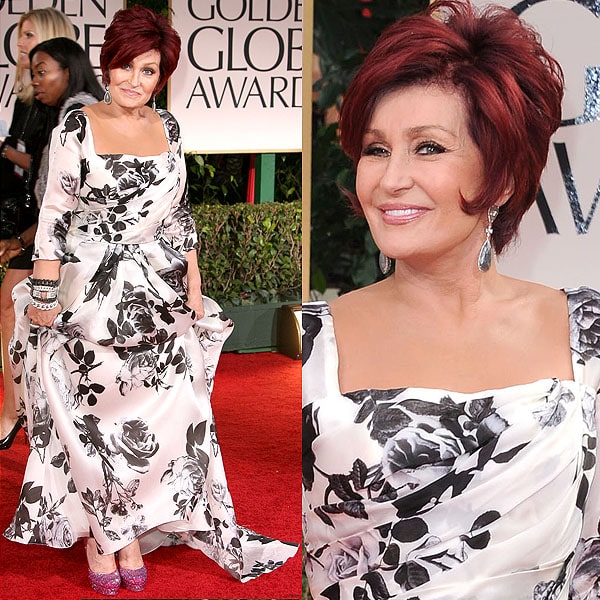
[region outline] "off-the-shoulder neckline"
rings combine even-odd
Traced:
[[[112,157],[121,157],[121,156],[147,160],[154,159],[159,159],[159,158],[172,153],[171,148],[171,144],[169,140],[169,132],[167,126],[167,119],[163,117],[163,113],[160,113],[160,115],[166,139],[169,149],[166,150],[158,154],[150,155],[142,155],[126,153],[98,153],[95,147],[93,131],[91,122],[87,113],[81,109],[78,110],[84,115],[87,125],[87,133],[89,136],[91,147],[95,155],[101,158]]]
[[[516,391],[520,388],[528,387],[550,387],[555,382],[559,382],[568,386],[581,384],[577,380],[577,357],[572,346],[570,350],[574,379],[542,378],[529,382],[510,385],[500,388],[493,388],[469,392],[420,386],[412,386],[388,388],[364,388],[342,392],[337,374],[337,369],[339,365],[339,354],[335,332],[334,320],[329,303],[325,301],[314,301],[309,304],[316,306],[320,306],[325,309],[322,315],[327,316],[330,320],[331,331],[333,342],[334,359],[336,374],[335,383],[336,391],[343,396],[367,392],[388,392],[397,389],[403,390],[422,391],[428,393],[439,393],[443,395],[449,395],[465,397],[479,397],[496,395],[500,392]],[[573,324],[571,319],[569,318],[569,327],[570,339],[573,333]],[[568,303],[569,290],[561,289]],[[572,314],[569,308],[569,317]]]

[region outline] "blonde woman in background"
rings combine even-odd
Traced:
[[[4,276],[0,293],[0,319],[2,343],[2,363],[4,372],[8,371],[8,343],[14,327],[14,309],[11,295],[13,287],[32,273],[31,255],[37,220],[37,204],[31,193],[37,177],[41,153],[48,140],[51,129],[56,123],[57,109],[49,109],[34,101],[34,90],[31,82],[29,53],[39,43],[55,37],[65,37],[75,40],[75,33],[73,25],[66,15],[50,7],[28,11],[20,17],[17,28],[17,41],[16,72],[14,90],[16,97],[9,134],[0,147],[0,203],[2,211],[2,225],[0,231],[0,262],[9,265]],[[14,394],[10,379],[5,377],[4,398],[0,422],[0,450],[9,449],[20,428],[17,418],[14,400]]]

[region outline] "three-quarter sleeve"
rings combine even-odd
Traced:
[[[179,125],[173,116],[165,111],[165,120],[169,144],[175,161],[175,167],[179,173],[179,188],[173,200],[170,211],[164,222],[163,236],[173,248],[183,254],[198,247],[198,239],[194,220],[191,211],[186,185],[187,179],[186,166],[182,148],[182,142]]]
[[[82,143],[86,135],[86,121],[84,113],[80,111],[75,111],[68,114],[65,118],[52,132],[49,150],[48,182],[40,210],[33,259],[50,260],[62,259],[65,251],[66,235],[70,225],[72,213],[78,207],[82,162],[84,158],[82,152]]]

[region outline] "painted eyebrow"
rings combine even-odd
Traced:
[[[406,132],[412,136],[417,136],[432,131],[440,131],[457,138],[456,133],[440,125],[421,125],[423,126],[410,127]],[[370,134],[376,136],[384,136],[383,132],[375,128],[368,128],[364,131],[365,135]]]
[[[421,126],[413,127],[408,129],[408,133],[412,135],[418,135],[426,133],[430,131],[441,131],[456,138],[456,133],[440,125],[423,125]]]

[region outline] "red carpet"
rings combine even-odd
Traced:
[[[300,395],[301,385],[300,362],[275,353],[239,354],[227,353],[222,356],[217,372],[212,402],[230,490],[233,497],[238,522],[259,532],[283,540],[299,543],[301,539],[301,519],[300,474],[301,466]],[[135,593],[122,589],[116,598],[157,599],[276,599],[301,597],[301,550],[281,568],[245,584],[239,583],[201,553],[185,547],[159,548],[146,557],[150,580],[144,592]],[[79,543],[67,550],[17,544],[0,537],[0,599],[5,600],[69,600],[106,597],[94,593],[88,586],[83,545]],[[18,499],[27,453],[25,437],[21,431],[10,450],[0,452],[0,531],[4,531],[11,519]]]

